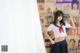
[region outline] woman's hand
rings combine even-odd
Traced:
[[[55,44],[55,41],[51,40],[50,39],[51,44]]]

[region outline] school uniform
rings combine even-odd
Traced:
[[[51,31],[55,34],[54,35],[55,40],[54,38],[55,44],[51,44],[50,46],[51,50],[51,53],[68,53],[68,51],[66,39],[67,35],[66,32],[66,28],[70,28],[71,27],[67,22],[65,26],[64,25],[58,26],[53,25],[55,24],[50,24],[47,30],[47,31]]]

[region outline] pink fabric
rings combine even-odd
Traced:
[[[62,26],[63,25],[59,26],[59,32],[61,32],[59,33],[64,32],[64,30]]]

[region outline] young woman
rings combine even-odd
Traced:
[[[47,30],[48,32],[46,33],[48,33],[47,37],[48,37],[51,43],[51,47],[50,45],[51,49],[51,53],[68,53],[67,44],[66,39],[67,35],[66,32],[66,28],[70,28],[71,27],[69,23],[68,25],[68,23],[64,21],[64,15],[62,11],[59,10],[55,12],[54,15],[54,20],[52,24],[50,24]],[[72,18],[70,18],[73,28],[75,28],[74,22],[73,22]],[[52,39],[50,36],[51,34],[53,37]]]

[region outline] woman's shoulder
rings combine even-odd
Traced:
[[[50,24],[47,29],[47,31],[49,31],[53,30],[54,26],[53,24]]]
[[[48,26],[54,26],[54,24],[52,23]]]

